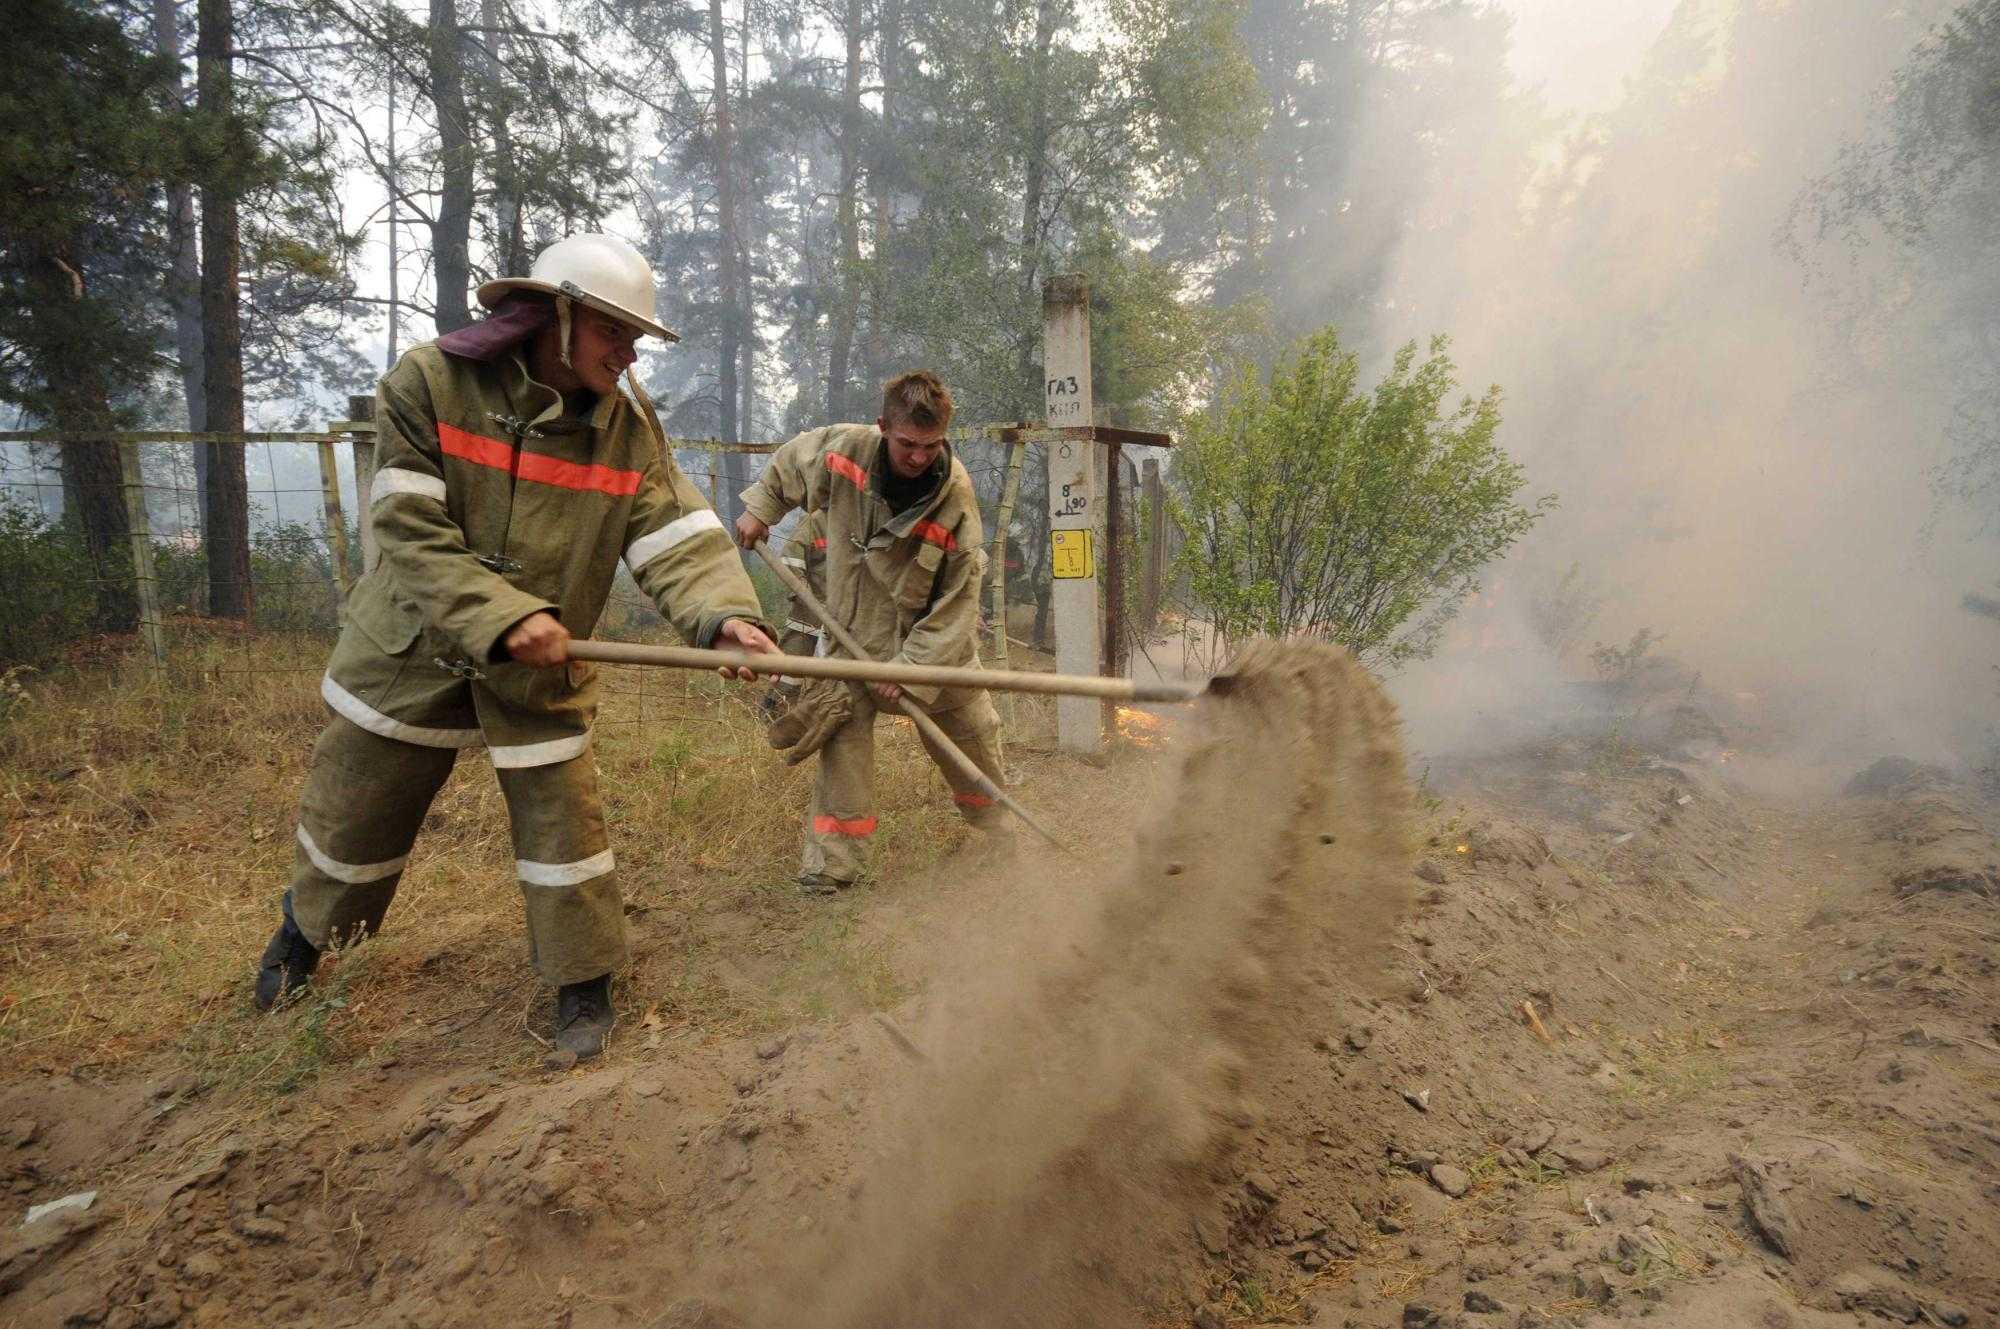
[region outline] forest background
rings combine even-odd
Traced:
[[[650,256],[679,348],[649,350],[642,369],[676,436],[772,440],[824,420],[868,418],[882,377],[921,362],[953,382],[968,421],[1039,416],[1040,282],[1057,271],[1091,278],[1096,402],[1110,423],[1176,430],[1210,406],[1220,387],[1327,327],[1376,374],[1408,343],[1447,334],[1471,395],[1502,385],[1505,444],[1564,505],[1474,604],[1460,630],[1476,638],[1525,634],[1547,656],[1648,627],[1755,682],[1755,655],[1779,655],[1882,728],[1922,701],[1940,742],[1965,724],[1935,717],[1936,680],[1991,701],[1990,642],[1973,601],[1991,590],[1993,492],[2000,470],[2000,242],[1994,237],[2000,4],[1696,0],[1629,7],[1644,37],[1617,93],[1585,116],[1553,105],[1510,64],[1522,7],[1457,0],[702,0],[689,4],[460,0],[381,6],[334,0],[5,1],[22,57],[1,111],[9,196],[33,202],[1,227],[0,390],[22,426],[222,429],[324,423],[406,346],[467,322],[478,280],[524,269],[546,241],[600,226],[631,236]],[[206,535],[248,546],[238,459],[196,449]],[[63,450],[65,487],[105,487],[86,450]],[[1933,696],[1882,687],[1884,677],[1929,676]]]

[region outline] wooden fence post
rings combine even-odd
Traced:
[[[1139,630],[1148,636],[1157,629],[1163,591],[1166,557],[1166,530],[1162,474],[1159,459],[1149,458],[1142,463],[1142,502],[1145,525],[1145,550],[1140,597]]]
[[[354,395],[349,397],[350,424],[355,425],[352,449],[356,480],[358,521],[362,546],[362,570],[365,574],[373,569],[377,556],[370,520],[375,451],[374,438],[375,398],[371,395]]]
[[[995,516],[995,528],[989,571],[991,578],[990,612],[993,618],[993,659],[998,669],[1008,669],[1010,656],[1006,562],[1008,549],[1008,533],[1018,496],[1025,443],[1017,437],[1008,443],[1002,490]],[[1015,700],[1012,694],[1003,694],[999,700],[1004,729],[1011,728],[1016,718]]]
[[[1127,658],[1124,541],[1126,537],[1122,478],[1122,445],[1113,441],[1105,447],[1106,474],[1104,492],[1105,553],[1104,557],[1105,587],[1104,636],[1102,643],[1102,673],[1109,677],[1123,677]],[[1107,732],[1116,733],[1118,704],[1108,700],[1103,705],[1103,723]]]
[[[127,513],[141,636],[156,665],[164,666],[167,657],[144,485],[138,442],[121,438],[117,447]]]
[[[993,658],[1002,670],[1008,667],[1009,652],[1007,614],[1007,571],[1008,533],[1018,496],[1025,443],[1018,439],[1008,442],[1003,484],[996,512],[990,572],[990,609],[993,619]]]
[[[348,562],[349,548],[340,494],[336,455],[333,441],[329,438],[317,443],[317,449],[322,486],[323,507],[328,530],[336,584],[343,602],[351,591],[351,576]]]

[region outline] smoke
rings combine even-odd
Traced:
[[[1527,95],[1452,137],[1418,225],[1405,237],[1383,295],[1397,339],[1446,329],[1468,386],[1499,382],[1508,395],[1501,441],[1561,503],[1468,608],[1439,658],[1395,684],[1419,749],[1440,753],[1498,735],[1526,709],[1567,705],[1566,679],[1589,678],[1588,647],[1651,628],[1715,695],[1733,697],[1806,759],[1844,762],[1893,750],[1926,760],[1968,761],[1994,718],[1994,626],[1960,608],[1965,594],[1992,588],[1995,550],[1937,501],[1933,477],[1947,457],[1953,389],[1939,349],[1956,317],[1940,290],[1913,279],[1893,245],[1833,252],[1796,224],[1799,199],[1880,116],[1886,81],[1949,6],[1876,0],[1683,0],[1610,111],[1552,137],[1544,108]],[[1553,642],[1537,616],[1566,572],[1602,599],[1583,641]]]

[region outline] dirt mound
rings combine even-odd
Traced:
[[[1914,785],[1944,783],[1946,776],[1940,768],[1899,756],[1887,756],[1876,761],[1850,779],[1842,791],[1846,797],[1889,797],[1897,795]]]
[[[929,1059],[905,1090],[907,1107],[878,1140],[862,1203],[837,1237],[768,1303],[745,1308],[757,1324],[1005,1326],[1130,1324],[1181,1299],[1169,1277],[1219,1187],[1235,1185],[1229,1162],[1262,1112],[1252,1096],[1269,1072],[1270,1052],[1314,992],[1313,979],[1361,992],[1387,983],[1388,940],[1411,895],[1408,797],[1390,704],[1343,652],[1308,645],[1251,650],[1203,703],[1180,747],[1178,786],[1143,833],[1129,873],[1103,890],[1100,907],[1074,934],[1042,936],[1043,963],[963,990],[912,1032]]]
[[[1974,812],[1970,794],[1933,769],[1892,757],[1874,764],[1849,784],[1847,792],[1881,800],[1871,819],[1875,838],[1881,846],[1885,872],[1899,896],[1933,890],[1960,891],[1982,896],[2000,895],[2000,845]]]

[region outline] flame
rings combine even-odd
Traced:
[[[1163,728],[1164,722],[1161,717],[1133,707],[1119,706],[1115,710],[1117,732],[1121,738],[1137,746],[1150,748],[1160,746],[1164,740]]]

